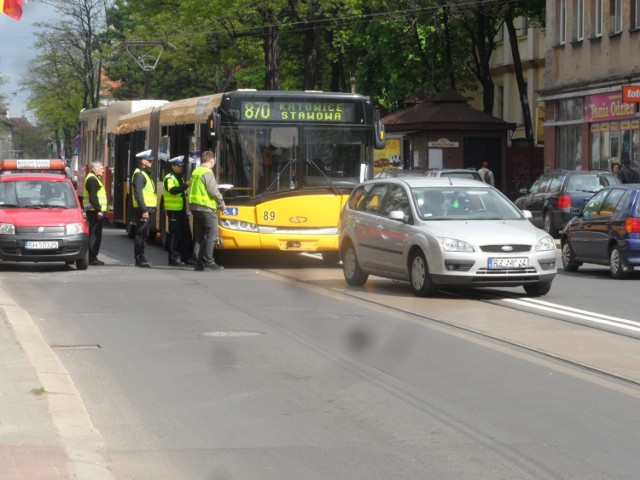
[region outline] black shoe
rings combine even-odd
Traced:
[[[224,269],[224,267],[215,263],[216,262],[210,262],[212,263],[205,264],[204,267],[205,269],[214,270],[220,270]]]
[[[203,265],[195,263],[194,270],[197,271],[204,271],[204,269],[205,269]]]
[[[184,264],[194,266],[196,265],[196,261],[193,259],[188,259],[186,260],[182,260]]]
[[[138,267],[148,268],[152,266],[151,265],[144,257],[142,257],[137,260],[136,259],[135,265]]]
[[[105,265],[105,262],[102,261],[97,258],[96,258],[89,260],[89,265],[94,266],[100,266]]]
[[[173,261],[169,261],[168,265],[169,264],[171,266],[185,266],[185,263],[180,260],[177,260]]]

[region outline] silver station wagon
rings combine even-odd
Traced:
[[[370,275],[408,281],[417,297],[433,295],[440,287],[450,286],[473,287],[505,287],[522,286],[528,295],[537,296],[548,294],[557,271],[555,240],[547,233],[531,224],[528,212],[523,212],[495,188],[482,182],[458,178],[402,177],[369,180],[355,188],[343,210],[340,223],[340,244],[344,276],[350,286],[363,286]]]

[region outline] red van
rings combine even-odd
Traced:
[[[77,270],[86,270],[88,266],[88,227],[83,209],[70,179],[66,176],[64,160],[52,159],[17,159],[13,160],[0,160],[0,260],[16,262],[64,262],[68,264],[75,263]]]

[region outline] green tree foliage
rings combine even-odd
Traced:
[[[377,103],[390,110],[398,108],[404,100],[417,92],[433,94],[450,85],[467,92],[479,80],[483,88],[485,111],[491,111],[494,93],[489,61],[495,47],[496,33],[504,21],[505,5],[511,5],[513,13],[544,14],[544,0],[372,0],[112,0],[43,0],[57,6],[64,15],[53,25],[44,25],[65,51],[59,55],[59,62],[66,62],[71,98],[79,96],[81,107],[97,106],[100,87],[100,67],[104,67],[109,78],[121,84],[111,92],[115,99],[161,98],[171,100],[242,88],[299,90],[357,91],[370,95]],[[52,59],[49,51],[42,60],[46,66]],[[92,12],[92,18],[86,18],[84,12]]]
[[[5,95],[3,95],[0,91],[0,107],[4,107],[7,103],[7,99]],[[0,87],[5,84],[7,83],[7,79],[5,75],[0,74]]]
[[[21,86],[30,91],[28,107],[35,115],[41,128],[54,137],[58,148],[62,145],[71,145],[71,139],[77,134],[78,114],[86,105],[87,100],[84,79],[79,78],[76,68],[77,63],[68,50],[58,48],[60,43],[66,41],[64,31],[58,33],[50,32],[37,34],[39,38],[36,44],[36,48],[40,53],[29,65],[29,75],[21,81]]]

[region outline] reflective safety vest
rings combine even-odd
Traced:
[[[163,180],[164,192],[163,196],[164,202],[165,210],[170,211],[181,211],[184,207],[184,193],[182,192],[178,194],[173,194],[169,191],[173,188],[181,185],[180,180],[172,173],[168,173]]]
[[[202,179],[203,176],[209,174],[213,175],[212,170],[206,167],[199,166],[192,172],[189,197],[189,203],[192,204],[204,206],[210,208],[215,211],[217,208],[217,202],[215,198],[211,198]]]
[[[89,193],[86,186],[87,180],[93,177],[97,180],[99,184],[99,188],[97,192],[97,196],[102,212],[106,212],[108,209],[108,203],[106,190],[103,183],[101,179],[92,172],[90,172],[85,179],[85,183],[83,197],[83,207],[85,211],[96,211],[95,207],[91,203],[89,199]]]
[[[149,176],[146,171],[136,168],[133,173],[132,180],[138,172],[145,177],[146,182],[142,193],[144,201],[148,209],[149,208],[156,208],[157,204],[157,197],[155,185]],[[135,195],[133,195],[132,200],[134,208],[138,208],[138,202]]]

